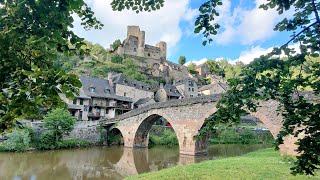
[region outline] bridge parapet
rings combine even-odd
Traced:
[[[111,119],[104,119],[100,120],[101,125],[102,124],[105,124],[114,123],[130,117],[138,115],[144,113],[153,109],[158,109],[170,107],[186,106],[189,105],[203,103],[216,102],[220,100],[221,99],[221,95],[209,95],[205,96],[201,96],[185,99],[170,100],[170,101],[156,103],[150,104],[140,108],[134,109],[128,112]]]

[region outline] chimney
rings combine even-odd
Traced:
[[[160,89],[163,89],[163,83],[160,83]]]
[[[109,72],[108,75],[108,79],[109,85],[113,87],[112,73],[113,72]]]

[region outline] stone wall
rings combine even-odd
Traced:
[[[136,101],[140,99],[149,98],[153,98],[154,96],[154,92],[140,89],[133,87],[128,86],[120,84],[117,84],[116,87],[116,95],[120,96],[124,96],[132,98],[135,102]]]
[[[77,121],[75,125],[74,129],[69,135],[64,137],[64,139],[81,139],[86,140],[90,142],[97,143],[100,139],[99,125],[99,121]],[[45,124],[42,122],[31,122],[31,128],[35,130],[37,132],[43,133],[45,130],[43,126]]]

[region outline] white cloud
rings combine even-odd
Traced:
[[[187,66],[193,63],[193,64],[197,65],[197,66],[205,63],[208,59],[207,58],[203,58],[199,60],[194,60],[186,62],[184,65]]]
[[[165,5],[160,10],[151,12],[144,12],[137,14],[132,11],[125,10],[121,12],[112,11],[110,4],[111,0],[88,0],[86,1],[95,13],[95,15],[104,25],[103,30],[94,30],[86,31],[77,23],[75,23],[75,32],[88,40],[102,45],[107,48],[116,39],[124,40],[126,36],[127,25],[136,25],[140,26],[140,29],[146,31],[146,44],[154,45],[160,41],[166,41],[168,46],[168,56],[172,52],[177,44],[180,40],[182,35],[182,31],[178,24],[182,21],[192,21],[197,12],[197,11],[188,7],[189,3],[189,0],[175,0],[165,1]]]
[[[223,5],[218,8],[220,15],[215,21],[221,25],[221,31],[213,38],[218,44],[222,44],[239,43],[246,45],[251,45],[257,42],[261,42],[273,36],[274,32],[273,29],[278,22],[285,17],[290,17],[293,13],[293,11],[287,12],[280,16],[275,9],[269,9],[266,11],[259,8],[260,5],[267,2],[267,0],[255,0],[255,6],[251,9],[247,9],[240,4],[239,6],[232,9],[231,0],[224,0]]]
[[[248,64],[256,58],[260,57],[261,55],[265,55],[271,52],[272,52],[273,47],[267,48],[262,48],[259,46],[254,46],[256,47],[252,47],[248,50],[244,51],[243,50],[240,54],[239,58],[234,61],[234,62],[238,61],[242,61],[243,63]],[[289,48],[293,48],[296,52],[300,52],[299,49],[299,44],[292,44],[294,45],[290,45]],[[281,54],[280,57],[285,57],[285,55],[283,54]]]

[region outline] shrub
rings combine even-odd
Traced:
[[[14,129],[12,132],[7,135],[8,139],[3,142],[3,145],[2,150],[13,151],[26,151],[30,146],[30,142],[31,140],[29,135],[29,131],[25,129],[23,130]]]
[[[73,130],[76,120],[67,110],[59,108],[53,110],[45,116],[44,120],[44,127],[46,127],[48,131],[47,135],[45,136],[51,136],[51,135],[55,138],[54,141],[55,142],[56,142],[60,141],[63,137],[63,135],[67,135]],[[46,137],[49,138],[45,140],[52,140],[51,137]]]
[[[150,135],[149,138],[149,146],[157,145],[161,145],[172,146],[178,145],[178,140],[174,131],[169,130],[165,129],[163,132],[163,134],[155,135]]]
[[[255,134],[252,130],[248,129],[246,129],[240,132],[240,139],[242,143],[243,144],[258,143],[259,141],[260,140],[256,139]]]
[[[111,58],[111,62],[113,63],[122,64],[123,62],[123,57],[119,55],[113,55]]]
[[[66,149],[73,148],[88,147],[92,144],[91,143],[85,140],[75,139],[69,139],[67,140],[63,140],[56,143],[56,149]]]

